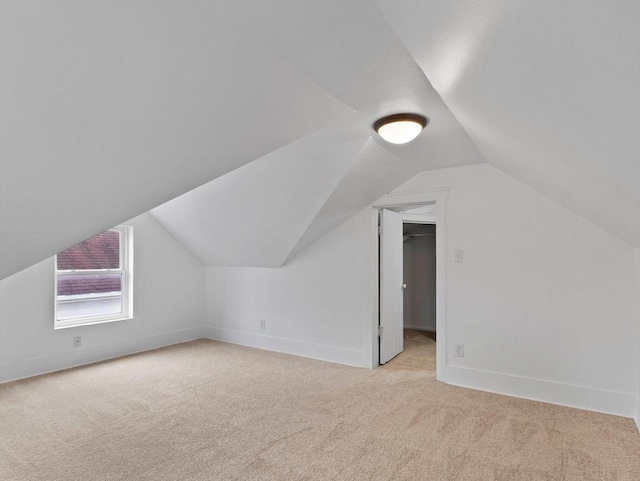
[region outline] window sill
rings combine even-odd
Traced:
[[[85,326],[92,325],[109,323],[129,320],[133,319],[133,316],[127,316],[123,317],[105,318],[79,319],[60,321],[56,321],[54,325],[54,330],[65,329]]]

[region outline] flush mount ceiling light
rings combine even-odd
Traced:
[[[378,119],[373,125],[373,129],[386,141],[395,144],[403,144],[409,142],[418,136],[421,131],[427,124],[427,118],[421,115],[409,113],[400,113]]]

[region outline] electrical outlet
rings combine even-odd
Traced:
[[[261,320],[260,323],[260,329],[262,330],[266,329],[266,322],[265,320]]]
[[[464,252],[463,250],[455,250],[454,255],[454,262],[460,263],[463,262]]]
[[[81,336],[75,336],[73,339],[73,347],[80,347],[81,345]]]
[[[455,356],[458,357],[463,358],[464,356],[464,345],[462,344],[459,344],[455,345]]]

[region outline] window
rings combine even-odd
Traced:
[[[133,288],[132,257],[132,226],[119,226],[106,231],[67,249],[56,256],[55,287],[55,329],[127,319],[132,317],[132,292]]]

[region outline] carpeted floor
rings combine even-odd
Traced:
[[[403,338],[404,346],[403,352],[385,365],[381,366],[381,369],[417,371],[421,371],[435,380],[436,374],[436,334],[432,332],[405,329]]]
[[[206,340],[196,341],[0,386],[0,480],[37,480],[457,480],[599,480],[640,480],[640,436],[631,420],[450,386],[434,381],[435,341],[420,333],[408,332],[406,351],[388,365],[376,370],[359,369]]]

